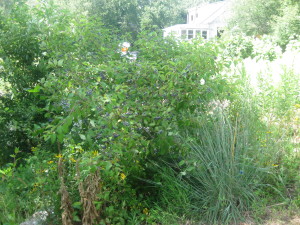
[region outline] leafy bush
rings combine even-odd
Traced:
[[[75,15],[54,5],[50,2],[30,7],[20,1],[11,10],[10,16],[1,15],[0,30],[0,73],[6,85],[4,93],[0,97],[0,104],[3,109],[0,114],[1,173],[0,193],[1,223],[19,223],[38,209],[49,211],[48,223],[118,224],[177,223],[186,219],[201,220],[200,216],[214,223],[236,221],[251,204],[256,195],[273,194],[274,185],[283,192],[285,187],[276,179],[282,174],[272,164],[284,161],[283,171],[290,171],[285,178],[286,183],[293,183],[294,172],[297,168],[287,164],[277,150],[269,147],[276,144],[275,136],[269,135],[267,126],[262,119],[265,111],[259,109],[259,104],[266,102],[269,112],[277,112],[276,116],[286,116],[285,111],[292,112],[291,105],[296,105],[295,95],[297,91],[294,76],[284,79],[282,88],[272,95],[278,97],[276,101],[271,100],[270,95],[252,96],[246,74],[225,75],[228,64],[232,62],[238,63],[242,58],[253,57],[273,60],[277,55],[276,49],[263,40],[261,45],[269,48],[267,52],[260,52],[253,39],[243,36],[209,42],[198,40],[180,43],[172,39],[164,39],[157,33],[140,33],[132,48],[139,53],[136,61],[120,54],[119,44],[124,38],[107,29],[97,18],[86,17],[81,14]],[[218,109],[225,110],[229,114],[217,114]],[[13,201],[17,196],[22,196],[22,201]],[[273,172],[267,175],[260,168]]]
[[[24,142],[30,142],[27,146],[12,136],[15,142],[2,152],[3,156],[11,154],[15,146],[19,147],[22,154],[33,154],[30,149],[37,148],[46,154],[29,156],[28,161],[33,162],[35,158],[42,160],[41,169],[49,171],[55,167],[55,155],[64,162],[59,164],[62,172],[56,175],[60,183],[54,182],[52,190],[60,190],[62,202],[41,191],[39,193],[50,198],[49,203],[57,211],[62,204],[62,213],[66,220],[85,220],[85,207],[79,196],[84,192],[84,188],[79,190],[80,185],[88,185],[89,175],[97,174],[103,182],[101,190],[95,189],[96,207],[103,218],[94,217],[98,220],[120,222],[130,220],[132,212],[144,220],[147,213],[143,213],[143,202],[139,208],[130,208],[149,197],[147,189],[140,189],[137,184],[137,177],[147,177],[146,171],[147,165],[142,164],[150,154],[153,159],[164,156],[168,151],[178,155],[182,148],[165,143],[164,139],[172,141],[174,133],[173,129],[182,119],[183,113],[204,107],[205,102],[213,96],[212,92],[219,92],[223,80],[211,79],[218,71],[214,58],[216,55],[213,46],[202,44],[179,44],[170,38],[166,40],[155,33],[141,35],[135,46],[139,51],[137,61],[132,62],[118,53],[118,40],[95,19],[87,19],[80,16],[74,17],[51,4],[47,4],[31,9],[22,4],[15,7],[14,23],[9,23],[11,19],[6,20],[2,32],[13,37],[13,43],[6,39],[1,39],[4,59],[4,77],[10,84],[15,98],[3,97],[2,104],[8,109],[1,115],[3,126],[8,128],[3,131],[1,140],[6,147],[9,140],[8,134],[16,135],[20,131],[20,138],[26,136]],[[50,188],[50,179],[46,177],[43,184],[46,190]],[[29,32],[26,40],[22,38],[22,34],[25,30]],[[26,52],[20,53],[10,46],[16,46]],[[125,214],[115,214],[122,209]],[[28,209],[20,208],[19,214]],[[20,32],[14,33],[13,30],[20,28]],[[31,182],[40,182],[37,177]],[[83,177],[75,178],[79,172]],[[26,117],[21,119],[18,112]],[[77,172],[75,161],[79,164]],[[17,70],[16,75],[10,72]],[[32,198],[39,199],[40,195]],[[24,78],[19,81],[18,76]],[[11,124],[7,121],[16,121]],[[3,163],[9,159],[4,158]]]
[[[4,17],[1,23],[1,35],[0,42],[1,48],[0,53],[3,60],[1,74],[2,79],[9,84],[10,87],[6,94],[1,96],[0,99],[3,109],[0,114],[1,122],[1,144],[3,147],[1,153],[1,164],[5,162],[9,161],[9,156],[17,146],[24,151],[29,152],[34,141],[30,138],[30,129],[32,124],[42,120],[40,112],[37,107],[44,104],[41,100],[29,95],[27,91],[31,87],[42,77],[46,75],[47,71],[45,68],[44,57],[42,57],[39,48],[39,42],[38,38],[41,34],[41,30],[37,28],[36,23],[29,21],[30,15],[29,10],[25,3],[20,2],[16,7],[11,10],[11,17]],[[40,56],[40,63],[37,65],[33,65]]]
[[[223,50],[224,57],[228,57],[229,58],[228,62],[229,61],[233,58],[240,58],[244,59],[252,56],[254,47],[252,42],[252,38],[247,36],[243,34],[236,35],[232,35],[228,33],[221,41],[224,41],[224,43],[220,42],[223,44],[221,49]]]
[[[281,48],[273,41],[271,37],[267,36],[250,37],[243,34],[237,35],[233,35],[227,34],[222,38],[221,43],[221,47],[220,51],[222,52],[219,57],[221,57],[223,62],[225,62],[229,65],[234,61],[236,65],[240,59],[253,58],[257,60],[264,60],[273,61],[283,54]]]
[[[254,38],[252,42],[254,47],[252,58],[254,58],[258,61],[259,60],[264,60],[273,61],[278,58],[281,54],[282,52],[281,48],[274,43],[274,41],[272,41],[270,37],[266,36],[262,36],[262,37],[255,39]]]

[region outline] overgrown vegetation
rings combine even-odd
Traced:
[[[230,19],[229,27],[237,32],[241,32],[247,35],[254,35],[258,37],[267,34],[271,35],[278,45],[279,45],[284,49],[287,44],[292,40],[296,40],[299,36],[300,18],[299,19],[300,8],[299,1],[287,0],[233,0],[232,9],[233,7],[233,13]]]
[[[132,19],[131,15],[139,16],[135,10],[132,15],[118,7],[126,16],[122,25],[115,21],[105,21],[87,8],[71,11],[50,1],[29,5],[24,1],[8,1],[0,14],[0,128],[0,224],[20,224],[38,211],[47,216],[46,224],[237,224],[247,218],[247,213],[259,217],[266,206],[300,207],[300,189],[299,176],[300,78],[297,60],[300,56],[299,41],[293,41],[281,43],[266,36],[259,39],[242,35],[225,34],[222,39],[207,41],[200,39],[189,42],[179,42],[173,39],[163,39],[159,32],[153,31],[153,23],[145,17],[135,25],[139,28],[130,34],[124,32]],[[139,52],[136,61],[120,53],[120,42],[128,38],[134,40],[133,51]],[[260,63],[266,66],[259,71],[252,70]],[[111,7],[118,2],[113,1],[105,7]],[[92,4],[100,3],[95,1],[83,1]],[[133,10],[132,5],[128,4],[126,9]],[[93,10],[101,10],[94,5]],[[142,10],[150,10],[151,5]],[[278,34],[283,35],[278,26]],[[161,4],[155,1],[150,4]]]

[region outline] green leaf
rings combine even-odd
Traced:
[[[73,121],[73,117],[70,116],[66,118],[65,121],[65,122],[62,127],[62,131],[64,134],[68,133],[69,129],[69,127],[72,123]]]
[[[61,127],[60,125],[57,129],[57,138],[59,142],[62,142],[64,138],[63,129],[62,125]]]
[[[77,209],[81,209],[81,202],[74,202],[72,206]]]
[[[51,143],[54,144],[56,140],[56,134],[52,134],[50,138],[51,139]]]
[[[36,85],[34,89],[32,89],[26,90],[31,93],[36,93],[40,91],[41,88],[38,84],[37,87]]]
[[[57,136],[57,138],[59,142],[63,142],[64,138],[64,137],[63,133],[59,133]]]
[[[81,222],[80,218],[76,215],[73,215],[73,220],[76,222]]]
[[[183,160],[179,162],[179,166],[183,166],[185,164],[185,160]]]
[[[62,59],[58,61],[57,64],[59,67],[62,67],[63,63],[63,59]]]
[[[85,135],[81,134],[79,134],[79,135],[82,140],[86,140],[86,139]]]
[[[108,170],[112,167],[112,163],[108,161],[106,163],[105,169]]]
[[[90,124],[93,126],[91,127],[95,127],[95,122],[92,120],[90,120]]]
[[[195,167],[191,166],[193,167],[189,167],[185,170],[189,172],[195,169]]]
[[[183,176],[187,175],[186,174],[186,172],[184,171],[179,173]]]
[[[14,151],[15,154],[18,154],[20,152],[19,148],[15,148]]]

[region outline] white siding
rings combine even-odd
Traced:
[[[228,7],[230,0],[225,0],[227,1],[222,1],[214,3],[202,5],[201,7],[196,7],[188,10],[187,19],[187,24],[180,24],[169,27],[164,29],[164,37],[172,34],[178,38],[189,39],[195,38],[197,35],[197,30],[200,30],[201,36],[205,39],[210,39],[216,37],[218,33],[218,29],[222,28],[226,26],[226,19],[228,12]]]

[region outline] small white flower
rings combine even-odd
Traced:
[[[200,84],[203,85],[205,84],[205,80],[203,78],[200,80]]]

